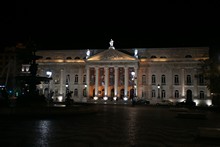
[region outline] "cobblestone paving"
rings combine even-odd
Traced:
[[[117,105],[97,105],[101,111],[97,113],[79,116],[59,117],[52,117],[47,119],[25,118],[12,118],[14,119],[5,118],[0,120],[0,145],[4,147],[47,147],[123,147],[146,147],[148,146],[161,147],[165,146],[170,147],[183,147],[194,146],[192,147],[220,146],[220,142],[217,140],[197,139],[197,133],[198,127],[216,127],[220,128],[220,115],[217,113],[206,111],[207,119],[186,119],[176,118],[177,112],[170,111],[170,108],[166,107],[137,106],[133,107],[128,105],[121,106]]]

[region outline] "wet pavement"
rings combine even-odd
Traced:
[[[178,111],[172,111],[173,109],[166,107],[138,106],[133,107],[129,105],[94,105],[100,110],[96,113],[79,115],[57,116],[45,118],[26,117],[22,116],[22,117],[17,116],[12,118],[6,117],[1,117],[0,122],[0,145],[6,147],[100,147],[113,147],[131,147],[162,146],[176,147],[177,146],[200,146],[220,146],[220,142],[218,139],[206,138],[198,138],[198,128],[203,127],[213,127],[220,128],[220,117],[219,113],[213,112],[207,110],[201,112],[206,115],[206,119],[192,118],[177,118]],[[192,111],[202,111],[200,110],[189,110]]]

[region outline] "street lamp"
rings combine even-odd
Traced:
[[[158,99],[160,99],[160,88],[161,88],[159,83],[157,87],[158,89]]]
[[[47,97],[49,101],[50,98],[50,93],[51,95],[50,90],[50,80],[48,80],[48,92]],[[52,76],[52,72],[51,71],[47,71],[46,74],[48,78],[51,78]]]
[[[84,97],[87,97],[87,84],[85,84],[84,87]]]
[[[68,74],[66,77],[66,86],[65,84],[66,88],[66,94],[69,93],[69,84],[70,78]]]
[[[136,97],[136,91],[135,93],[136,89],[135,78],[135,72],[133,71],[131,72],[132,78],[132,84],[134,92],[133,95],[134,93],[134,97]]]
[[[52,75],[52,72],[51,71],[47,71],[46,74],[48,77],[49,79]]]

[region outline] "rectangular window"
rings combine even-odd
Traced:
[[[83,84],[86,84],[86,75],[84,75],[83,78]]]
[[[161,78],[161,83],[162,85],[166,85],[166,79],[165,75],[162,75]]]
[[[204,85],[204,76],[203,75],[199,75],[199,85]]]
[[[75,78],[74,83],[77,84],[78,84],[78,75],[75,75]]]
[[[154,75],[152,75],[152,85],[155,85],[156,83],[156,76]]]
[[[191,75],[187,75],[187,79],[186,83],[187,85],[191,85],[192,83],[191,79]]]
[[[161,96],[163,100],[163,98],[166,98],[166,95],[165,90],[162,90]]]
[[[174,77],[174,85],[179,85],[179,77],[180,76],[176,75]]]
[[[146,85],[146,76],[144,75],[142,75],[142,85]]]

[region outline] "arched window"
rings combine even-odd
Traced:
[[[67,60],[73,59],[70,57],[66,57]]]
[[[75,84],[78,84],[78,75],[76,73],[75,78]]]
[[[204,99],[204,91],[200,91],[200,99]]]
[[[179,85],[179,77],[180,76],[176,75],[174,77],[174,85]]]
[[[165,90],[162,90],[161,96],[163,98],[161,99],[166,98],[166,94]]]
[[[179,91],[177,90],[175,90],[175,95],[174,96],[175,98],[179,98]]]
[[[164,85],[166,84],[166,79],[165,75],[162,75],[161,78],[161,84]]]
[[[156,93],[155,90],[152,90],[152,94],[151,92],[152,98],[154,98],[156,97]]]
[[[156,76],[154,75],[152,75],[152,85],[155,85],[156,83]]]
[[[152,55],[151,58],[158,58],[154,55]]]
[[[76,57],[73,59],[78,60],[80,59],[80,57]]]
[[[78,89],[74,89],[74,96],[77,97],[78,95]]]
[[[192,56],[190,55],[186,55],[185,58],[192,58]]]
[[[146,75],[142,75],[142,85],[145,85],[146,83]]]

